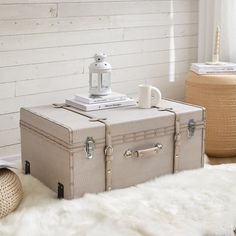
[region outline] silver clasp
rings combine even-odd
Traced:
[[[195,123],[194,119],[190,119],[188,123],[188,129],[187,127],[188,132],[188,136],[190,139],[193,135],[194,137],[194,134],[196,126],[196,121]]]
[[[84,147],[86,153],[86,157],[89,159],[92,159],[93,158],[93,154],[95,147],[95,142],[93,138],[91,137],[87,137]]]

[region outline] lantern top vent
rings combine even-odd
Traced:
[[[95,60],[95,62],[91,63],[89,67],[91,71],[92,70],[94,72],[105,71],[103,72],[107,71],[110,71],[112,69],[111,65],[107,62],[105,60],[107,56],[107,55],[103,53],[98,53],[100,54],[95,54],[94,58]]]
[[[107,56],[105,53],[97,53],[97,55],[96,53],[94,57],[96,62],[101,62],[106,61],[104,60],[108,57]]]

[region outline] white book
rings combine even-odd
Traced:
[[[102,96],[92,96],[88,94],[79,94],[75,95],[75,100],[85,103],[90,104],[100,103],[112,101],[118,101],[127,99],[127,96],[124,94],[122,94],[114,92],[108,95]]]
[[[197,73],[203,73],[226,72],[236,72],[236,64],[234,63],[229,63],[218,65],[210,65],[202,63],[192,63],[191,68],[191,70],[195,71]]]
[[[236,70],[213,70],[201,69],[197,69],[193,67],[191,67],[190,70],[198,74],[224,74],[222,73],[231,74],[236,74]]]
[[[126,100],[116,101],[106,102],[94,104],[88,104],[81,102],[77,101],[74,99],[66,99],[66,104],[73,107],[80,109],[84,111],[90,111],[106,109],[115,108],[123,107],[128,106],[135,106],[136,104],[135,100],[130,98],[126,98]]]

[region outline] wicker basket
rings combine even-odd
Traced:
[[[23,192],[21,183],[17,175],[12,171],[8,169],[4,168],[5,169],[0,169],[0,218],[1,218],[7,215],[11,212],[14,211],[21,201],[23,197]]]
[[[187,78],[186,83],[185,97],[187,102],[203,106],[206,108],[206,121],[207,125],[206,130],[206,152],[209,156],[216,157],[229,157],[236,156],[236,75],[198,75],[190,71]]]

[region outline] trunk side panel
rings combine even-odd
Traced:
[[[74,153],[73,161],[74,165],[74,172],[73,176],[74,182],[74,197],[76,198],[81,197],[86,193],[97,193],[105,191],[105,167],[104,148],[100,147],[95,149],[92,160],[87,158],[84,149],[79,152]]]
[[[188,138],[187,129],[186,127],[186,132],[182,132],[181,135],[181,139],[180,143],[181,143],[180,151],[179,166],[179,171],[183,170],[194,169],[202,167],[202,135],[203,129],[196,129],[194,133],[194,136]]]
[[[64,195],[66,199],[72,199],[72,185],[70,175],[71,177],[70,153],[59,146],[34,132],[28,130],[21,127],[21,141],[22,163],[23,169],[25,161],[29,161],[31,174],[42,182],[54,191],[57,192],[58,181],[59,182],[64,185]]]

